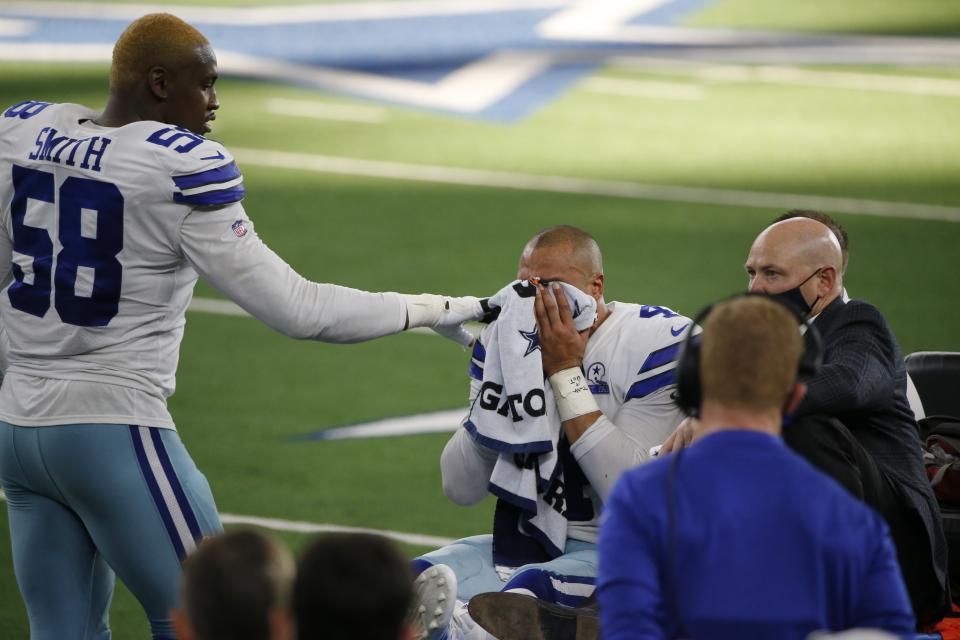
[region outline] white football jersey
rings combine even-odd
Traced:
[[[592,519],[569,523],[568,537],[596,543],[602,503],[622,472],[648,459],[649,448],[662,444],[684,417],[671,397],[675,387],[675,371],[682,343],[692,324],[690,320],[665,307],[612,302],[607,304],[609,315],[588,340],[583,360],[583,366],[592,393],[603,415],[569,448],[590,484],[584,488],[584,497],[592,502],[592,509],[580,509],[592,513]],[[445,449],[441,461],[444,484],[464,496],[464,503],[474,502],[485,495],[487,479],[497,456],[473,443],[465,429],[459,429]],[[482,333],[470,361],[471,402],[479,391],[485,355]],[[572,487],[566,487],[567,509],[574,507],[570,500]]]
[[[0,113],[0,316],[9,346],[6,376],[0,394],[0,420],[31,426],[86,422],[123,423],[173,427],[165,399],[173,393],[184,318],[199,273],[252,314],[290,336],[346,341],[355,336],[337,334],[337,309],[356,299],[373,300],[379,319],[350,329],[365,338],[401,330],[406,319],[405,305],[397,294],[373,294],[305,281],[261,242],[239,202],[244,194],[243,177],[228,151],[220,143],[161,122],[142,121],[111,129],[94,125],[95,112],[83,106],[27,101]]]

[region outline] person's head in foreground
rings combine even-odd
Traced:
[[[318,536],[306,549],[299,559],[293,597],[293,610],[296,623],[298,640],[406,640],[414,636],[406,620],[407,612],[413,597],[412,577],[408,563],[389,540],[378,535],[355,533],[331,533]]]
[[[781,303],[764,296],[744,296],[716,304],[704,320],[700,351],[700,373],[702,392],[699,427],[701,435],[724,428],[747,428],[779,433],[783,414],[792,412],[802,399],[806,387],[797,380],[799,363],[804,347],[797,316]]]
[[[791,304],[807,317],[815,317],[842,293],[842,251],[837,236],[827,225],[808,217],[795,217],[773,224],[760,233],[751,247],[745,266],[749,279],[748,288],[749,292],[760,292],[778,296]]]
[[[153,120],[173,125],[203,135],[212,131],[207,122],[214,120],[219,104],[214,86],[217,79],[217,59],[209,42],[198,30],[175,16],[163,12],[144,16],[130,24],[115,43],[110,72],[110,89],[108,101],[103,113],[95,120],[99,125],[116,127],[143,120]]]
[[[252,530],[230,531],[204,540],[195,553],[188,557],[184,564],[182,608],[174,612],[173,618],[179,640],[290,640],[294,637],[290,609],[290,597],[294,575],[294,563],[289,551],[273,539]]]

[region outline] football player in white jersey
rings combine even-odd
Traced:
[[[203,34],[170,14],[153,14],[133,22],[116,42],[110,74],[110,95],[102,114],[79,105],[25,101],[0,113],[0,323],[5,328],[8,362],[0,396],[0,481],[7,496],[15,572],[28,612],[33,640],[109,639],[107,616],[115,573],[126,583],[147,612],[154,638],[173,638],[168,611],[175,605],[181,561],[201,537],[222,529],[208,485],[182,446],[165,402],[172,393],[185,314],[198,274],[254,316],[288,336],[332,342],[356,342],[426,325],[450,337],[463,336],[461,323],[482,315],[478,299],[367,292],[305,280],[261,241],[240,202],[244,194],[243,177],[227,149],[204,137],[219,105],[216,94],[217,64],[213,51]]]
[[[577,332],[565,296],[538,289],[535,308],[544,373],[552,385],[559,415],[571,417],[562,423],[563,437],[557,450],[568,450],[582,474],[564,470],[563,509],[569,521],[565,553],[546,562],[532,562],[509,573],[494,565],[494,535],[468,537],[414,560],[414,569],[429,579],[418,582],[427,603],[433,596],[429,585],[438,564],[452,568],[458,583],[457,598],[461,603],[482,592],[505,591],[522,593],[563,605],[576,606],[594,591],[599,521],[603,501],[622,472],[648,459],[651,448],[662,443],[683,418],[672,398],[676,363],[684,336],[691,329],[692,321],[664,307],[604,301],[605,280],[600,249],[592,236],[575,227],[561,226],[543,230],[526,244],[520,260],[518,278],[566,282],[597,299],[596,324],[581,334]],[[466,428],[460,428],[445,446],[441,460],[444,493],[457,504],[472,505],[486,497],[498,453],[479,444]],[[465,608],[457,606],[451,624],[431,629],[431,615],[443,608],[427,607],[421,625],[432,639],[446,632],[449,637],[489,638],[470,618]],[[471,403],[480,391],[485,357],[486,329],[475,344],[469,369]],[[588,393],[570,393],[565,375],[582,380],[586,373]],[[580,396],[574,406],[560,407],[564,397]]]

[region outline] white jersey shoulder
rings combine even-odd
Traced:
[[[114,128],[101,127],[92,122],[98,113],[81,105],[27,101],[6,109],[0,119],[5,132],[6,146],[4,156],[19,156],[24,164],[53,165],[126,186],[125,193],[136,193],[150,202],[172,202],[190,207],[223,205],[241,200],[244,194],[242,175],[228,150],[220,143],[171,125],[153,121],[141,121]]]
[[[584,358],[584,369],[593,393],[597,395],[609,395],[615,403],[639,400],[675,384],[675,369],[682,343],[692,324],[691,320],[666,307],[618,302],[608,304],[611,314],[589,340]]]

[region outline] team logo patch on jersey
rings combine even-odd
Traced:
[[[231,226],[232,229],[236,237],[241,238],[247,234],[248,230],[243,221],[241,220],[236,220]]]
[[[605,365],[601,362],[594,362],[586,370],[587,377],[590,381],[588,385],[592,394],[610,394],[609,385],[605,379],[606,375]]]

